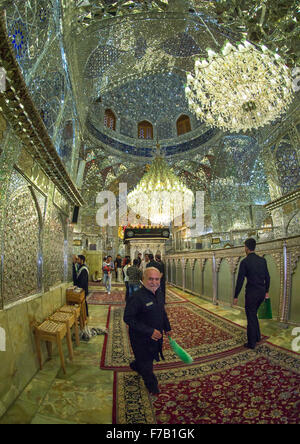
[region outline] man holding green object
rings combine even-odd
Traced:
[[[251,238],[245,241],[245,250],[247,257],[241,261],[235,290],[234,305],[237,305],[238,300],[238,296],[242,288],[245,277],[247,278],[246,292],[245,297],[245,307],[248,324],[247,327],[247,333],[248,341],[245,345],[246,348],[254,349],[256,345],[261,339],[261,337],[257,313],[260,306],[264,300],[269,298],[270,277],[265,259],[255,254],[256,243],[255,239]]]
[[[130,365],[131,369],[138,372],[141,375],[148,390],[151,394],[159,394],[158,382],[156,377],[153,372],[153,360],[159,361],[161,356],[163,360],[162,348],[163,344],[163,331],[170,337],[171,327],[164,306],[164,299],[160,287],[161,272],[156,268],[150,267],[144,271],[142,284],[142,288],[135,292],[133,297],[129,298],[126,304],[124,315],[124,321],[129,327],[129,336],[135,359]]]

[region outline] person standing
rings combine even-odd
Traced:
[[[87,266],[85,263],[86,258],[82,255],[78,255],[78,265],[79,265],[77,273],[76,281],[76,286],[80,288],[84,289],[85,294],[85,298],[86,310],[87,317],[89,317],[87,298],[89,290],[88,289],[88,285],[89,271]]]
[[[142,253],[138,253],[138,258],[137,256],[138,264],[139,269],[141,267],[142,259]]]
[[[103,273],[103,283],[106,288],[107,293],[110,294],[111,292],[111,286],[112,272],[114,269],[114,265],[112,261],[112,257],[111,256],[107,256],[105,262],[104,262],[102,267]]]
[[[122,259],[120,254],[118,254],[115,260],[114,266],[115,264],[116,281],[118,282],[122,282]]]
[[[166,287],[165,272],[165,265],[163,261],[161,260],[161,256],[160,254],[156,254],[155,256],[155,260],[159,267],[159,271],[162,273],[161,280],[161,288],[164,299],[165,300]]]
[[[257,343],[261,340],[261,336],[257,312],[262,302],[267,298],[269,298],[270,276],[269,274],[266,260],[255,253],[256,243],[255,239],[250,238],[245,241],[245,250],[247,257],[243,259],[240,265],[235,291],[235,294],[233,304],[237,306],[238,296],[242,288],[245,277],[247,278],[247,281],[245,297],[245,308],[247,319],[247,332],[248,342],[243,345],[247,348],[254,349]]]
[[[142,260],[140,267],[143,273],[144,273],[145,269],[146,269],[147,265],[149,262],[149,255],[146,253],[144,256],[144,260]]]
[[[129,278],[127,274],[127,270],[131,265],[131,260],[128,258],[126,258],[124,267],[123,268],[124,281],[126,289],[125,301],[126,303],[129,297]]]
[[[157,260],[154,260],[154,256],[151,252],[148,256],[149,260],[146,264],[147,269],[148,268],[151,267],[155,267],[159,269],[160,269],[160,265],[155,261]]]
[[[123,321],[129,326],[129,335],[132,348],[136,360],[130,363],[130,368],[141,375],[149,392],[154,395],[159,393],[158,381],[153,372],[153,360],[159,361],[160,357],[164,359],[162,351],[163,343],[163,331],[169,336],[171,333],[171,328],[169,320],[164,307],[164,303],[160,287],[160,272],[155,268],[147,268],[144,273],[143,278],[143,286],[133,296],[128,299],[125,309]]]
[[[139,269],[138,264],[138,259],[134,259],[133,261],[133,265],[127,269],[128,282],[129,286],[129,297],[133,296],[133,295],[140,287],[140,282],[142,278],[143,274],[141,270]]]

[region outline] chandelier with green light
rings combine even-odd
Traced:
[[[190,210],[193,204],[194,198],[193,192],[182,183],[180,181],[169,167],[164,159],[159,155],[157,155],[150,167],[134,190],[127,195],[127,205],[137,217],[141,225],[156,225],[167,226],[177,218],[181,218],[183,213]]]

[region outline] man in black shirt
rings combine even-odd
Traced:
[[[141,265],[142,259],[142,253],[139,253],[137,258],[138,262],[138,267],[142,266]]]
[[[120,254],[118,254],[115,260],[114,266],[115,264],[116,281],[121,282],[122,282],[122,259]]]
[[[163,341],[163,330],[169,337],[171,328],[164,306],[164,302],[160,288],[160,272],[155,268],[147,268],[144,273],[143,280],[143,285],[141,289],[135,292],[134,297],[129,298],[126,305],[124,315],[124,321],[129,327],[129,335],[131,344],[135,359],[130,365],[131,369],[138,372],[141,375],[148,390],[151,394],[159,394],[158,382],[156,377],[153,372],[153,360],[159,361],[160,357],[163,359],[162,349]]]
[[[89,292],[88,287],[89,270],[88,269],[85,263],[86,258],[82,255],[78,255],[78,261],[79,267],[77,273],[75,284],[78,287],[84,289],[85,293],[85,299],[87,318],[89,315],[88,310],[87,297]]]
[[[256,243],[255,239],[250,238],[245,241],[245,250],[247,257],[243,259],[240,265],[236,286],[234,300],[234,305],[237,305],[238,300],[238,296],[242,288],[245,277],[247,278],[247,281],[245,297],[245,307],[248,324],[247,329],[248,342],[244,347],[254,349],[257,342],[261,341],[261,337],[257,313],[259,307],[265,298],[269,298],[270,277],[265,259],[255,254]]]
[[[155,256],[155,260],[159,267],[160,272],[162,273],[161,280],[161,288],[163,295],[165,301],[166,286],[165,273],[165,265],[163,261],[161,260],[161,256],[160,254],[156,254]],[[157,266],[156,268],[158,268]]]

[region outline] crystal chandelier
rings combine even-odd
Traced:
[[[190,110],[195,113],[197,118],[212,126],[233,132],[245,131],[261,127],[277,119],[281,114],[285,112],[293,97],[292,80],[289,70],[284,64],[280,56],[270,51],[263,45],[260,50],[246,40],[235,46],[228,42],[223,47],[220,54],[208,49],[208,58],[203,60],[195,59],[195,74],[188,73],[187,78],[187,84],[185,91]]]
[[[161,156],[157,155],[154,160],[149,169],[134,190],[127,195],[127,204],[142,225],[154,225],[167,226],[177,218],[180,218],[176,225],[182,225],[181,220],[186,211],[190,211],[194,201],[194,196],[192,191],[182,184]]]

